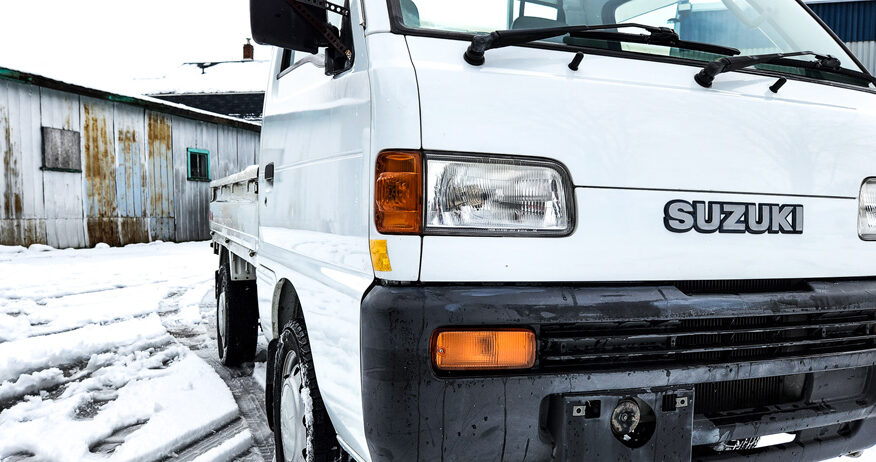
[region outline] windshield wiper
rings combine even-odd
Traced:
[[[484,55],[487,50],[516,45],[562,36],[567,34],[575,38],[587,38],[665,46],[732,56],[739,55],[740,51],[734,48],[697,42],[693,42],[681,40],[678,34],[672,28],[658,27],[633,23],[623,23],[619,24],[583,25],[546,28],[495,31],[488,34],[479,34],[474,36],[470,45],[464,55],[465,61],[474,66],[481,66],[485,61]],[[637,34],[617,32],[595,32],[623,28],[638,28],[646,30],[650,34]]]
[[[760,64],[768,64],[807,69],[826,71],[861,79],[876,84],[876,78],[869,74],[841,67],[841,62],[835,57],[828,55],[822,55],[809,51],[797,52],[725,57],[718,59],[710,63],[701,71],[695,75],[695,81],[703,87],[709,88],[718,74],[739,70]],[[806,61],[795,59],[788,59],[799,56],[813,56],[817,59],[811,61]]]

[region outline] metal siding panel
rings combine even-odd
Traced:
[[[148,196],[146,176],[145,155],[143,142],[146,138],[145,133],[145,110],[120,103],[116,103],[114,109],[114,121],[118,170],[116,174],[117,190],[122,191],[119,196],[120,224],[120,238],[123,245],[145,242],[149,242],[149,221],[143,205],[143,198]]]
[[[82,247],[87,246],[83,205],[83,173],[59,172],[44,171],[43,176],[44,197],[45,205],[47,243],[55,248]],[[41,124],[44,127],[80,132],[78,165],[82,166],[82,151],[80,105],[79,95],[48,89],[40,88],[40,102]]]
[[[147,139],[149,195],[150,223],[150,235],[153,240],[159,240],[170,241],[175,240],[174,221],[174,198],[172,132],[172,119],[168,116],[147,110]]]
[[[858,58],[870,73],[876,73],[876,41],[867,41],[863,42],[850,42],[846,44],[849,48]]]
[[[80,100],[78,95],[45,88],[40,88],[41,121],[43,126],[74,131],[80,131],[81,127],[80,118]]]
[[[260,139],[259,134],[244,130],[238,130],[238,165],[236,171],[242,170],[251,165],[257,164],[257,153]]]
[[[850,42],[872,41],[876,39],[876,1],[855,1],[852,2],[822,3],[809,5],[815,13],[819,15],[843,41]]]
[[[41,219],[45,217],[42,171],[42,136],[40,126],[40,115],[39,88],[33,85],[16,85],[15,98],[17,102],[12,109],[18,113],[18,130],[15,130],[13,122],[13,137],[17,132],[18,142],[20,147],[22,167],[21,171],[23,190],[23,217],[29,219]]]
[[[188,181],[187,148],[207,149],[210,153],[211,178],[216,179],[241,170],[247,165],[240,165],[238,159],[238,140],[242,133],[246,133],[247,144],[252,151],[257,143],[258,135],[242,131],[235,132],[227,130],[224,126],[177,117],[173,117],[173,131],[174,193],[176,200],[174,204],[175,222],[175,238],[179,241],[209,239],[209,182]]]
[[[91,246],[101,242],[116,246],[120,245],[118,218],[119,214],[116,184],[116,164],[113,131],[113,107],[111,103],[91,98],[82,97],[82,132],[84,160],[86,206],[88,241]]]
[[[0,81],[0,151],[3,161],[3,174],[0,178],[0,190],[2,194],[0,198],[0,218],[5,219],[19,218],[23,212],[23,206],[20,191],[22,190],[20,174],[21,165],[20,156],[13,141],[11,110],[10,105],[10,97],[12,82]]]
[[[240,170],[238,163],[237,129],[225,126],[217,126],[218,136],[217,150],[215,154],[211,154],[211,163],[217,167],[211,171],[212,180],[227,176]]]
[[[0,84],[0,145],[0,154],[3,160],[3,178],[0,182],[0,192],[2,192],[2,207],[0,213],[0,244],[15,245],[28,245],[46,242],[46,231],[44,213],[42,172],[39,168],[41,161],[41,138],[39,124],[39,104],[38,87],[3,80]]]
[[[173,117],[173,146],[175,178],[175,197],[177,198],[175,210],[176,239],[180,241],[207,239],[209,235],[207,194],[209,190],[209,182],[189,181],[187,177],[187,148],[207,149],[212,157],[216,154],[217,134],[217,126],[213,124],[198,122],[179,117]]]
[[[48,244],[56,248],[77,247],[83,247],[87,245],[85,238],[82,210],[82,175],[78,173],[56,172],[46,171],[44,175],[44,183],[46,198]],[[78,230],[73,228],[67,223],[58,223],[67,221],[78,223]],[[58,236],[59,229],[63,229],[68,235],[62,237]],[[69,234],[72,230],[73,234]]]

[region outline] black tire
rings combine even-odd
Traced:
[[[296,455],[291,460],[314,462],[332,462],[349,460],[337,442],[335,432],[325,408],[317,383],[309,343],[304,326],[301,322],[293,320],[287,323],[279,339],[273,362],[272,413],[275,442],[275,460],[281,462],[285,460],[284,455],[291,452]],[[306,406],[300,406],[301,412],[283,422],[283,397],[287,384],[287,378],[291,376],[288,395],[304,400],[304,393],[308,392],[311,403],[309,415]],[[288,428],[299,432],[304,438],[297,447],[284,447],[283,432]],[[296,382],[298,390],[296,395],[294,388]]]
[[[255,281],[232,281],[228,265],[227,258],[223,257],[216,279],[217,290],[216,331],[217,347],[220,360],[225,366],[237,366],[245,362],[250,362],[254,360],[257,346],[258,324],[258,313],[256,289]]]

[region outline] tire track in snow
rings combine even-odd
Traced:
[[[174,454],[168,456],[164,461],[171,461],[190,462],[218,447],[227,441],[232,439],[243,432],[247,432],[247,424],[241,417],[215,430],[209,435],[193,443],[174,452]],[[245,448],[236,454],[232,454],[233,457],[245,452],[247,448]],[[231,458],[225,459],[230,460]]]
[[[248,364],[234,368],[226,367],[219,362],[215,336],[215,303],[212,285],[207,288],[199,283],[189,291],[204,291],[203,295],[197,299],[198,309],[206,323],[202,324],[204,331],[197,329],[181,329],[169,318],[175,313],[179,313],[184,307],[179,305],[176,310],[170,310],[160,315],[170,321],[166,326],[168,331],[181,344],[187,347],[203,360],[208,363],[230,389],[238,407],[244,427],[251,435],[252,447],[236,459],[244,461],[272,461],[274,457],[274,438],[273,433],[268,426],[265,412],[264,391],[253,377],[253,364]],[[170,304],[183,302],[191,294],[171,294],[163,303]],[[203,454],[218,445],[208,445],[199,449]]]

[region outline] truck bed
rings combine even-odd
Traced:
[[[211,182],[210,225],[212,240],[226,247],[232,252],[251,263],[258,246],[258,177],[259,169],[258,165],[252,165],[240,172]]]

